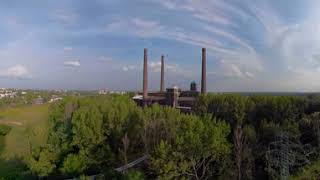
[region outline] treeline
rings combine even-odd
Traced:
[[[278,179],[296,175],[306,167],[316,163],[319,156],[320,138],[320,115],[314,101],[303,97],[288,97],[224,95],[206,95],[198,98],[193,114],[183,114],[173,108],[156,105],[145,108],[139,108],[128,96],[114,96],[74,98],[65,99],[51,107],[49,136],[47,142],[43,147],[32,150],[32,154],[26,161],[28,167],[33,174],[40,177],[57,178],[66,178],[103,173],[107,179]],[[149,160],[128,171],[124,175],[117,173],[115,169],[144,155],[149,155]]]
[[[310,97],[280,96],[250,96],[250,97],[234,95],[224,95],[220,96],[206,96],[200,97],[197,103],[195,113],[200,116],[209,112],[214,117],[227,121],[231,128],[231,133],[228,138],[229,142],[233,144],[232,153],[232,165],[235,170],[232,178],[245,179],[287,179],[291,176],[300,176],[296,172],[303,169],[307,165],[318,160],[319,156],[320,139],[320,115],[317,108],[319,102]],[[309,174],[308,179],[317,179],[320,175],[319,173]],[[316,168],[320,171],[320,166]]]

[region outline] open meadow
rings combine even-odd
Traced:
[[[7,174],[14,172],[23,167],[19,159],[22,159],[29,155],[32,148],[40,145],[45,143],[47,137],[48,127],[48,104],[41,105],[32,105],[17,107],[12,107],[4,108],[0,109],[0,124],[4,124],[12,127],[11,131],[5,136],[0,137],[0,177],[4,177]]]

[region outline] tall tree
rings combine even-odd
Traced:
[[[226,138],[230,132],[227,124],[223,122],[219,122],[215,119],[211,120],[211,118],[207,117],[203,119],[199,119],[198,117],[185,115],[181,115],[178,119],[177,131],[174,140],[170,143],[166,141],[161,141],[152,155],[151,164],[152,169],[157,173],[160,178],[167,179],[207,179],[219,176],[220,168],[224,161],[228,156],[230,152],[230,146]]]
[[[203,107],[207,107],[207,112],[212,114],[212,116],[218,118],[223,119],[230,123],[232,130],[232,135],[233,133],[232,139],[234,147],[234,159],[235,165],[237,169],[237,179],[241,179],[243,175],[242,174],[243,171],[242,166],[244,161],[244,157],[250,157],[244,153],[252,152],[248,149],[249,147],[246,141],[244,130],[245,125],[249,123],[253,116],[254,104],[249,97],[242,96],[238,95],[208,95],[209,102],[200,98],[198,103],[202,104],[201,107],[202,107],[200,112],[203,113]]]

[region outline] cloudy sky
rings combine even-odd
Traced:
[[[201,56],[201,47],[207,47],[207,70],[208,90],[213,91],[320,91],[320,11],[320,1],[316,0],[173,0],[51,0],[46,1],[34,0],[23,1],[17,0],[0,0],[0,87],[58,89],[56,88],[79,89],[116,89],[141,90],[143,50],[145,46],[149,51],[149,69],[150,89],[155,90],[159,88],[159,62],[161,54],[165,54],[166,70],[166,86],[178,85],[183,88],[188,88],[191,81],[200,82]]]

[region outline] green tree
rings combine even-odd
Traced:
[[[84,171],[86,167],[85,158],[82,157],[82,156],[74,154],[70,154],[64,159],[63,164],[61,170],[63,173],[75,176],[76,175],[80,175],[78,174]]]
[[[228,143],[226,138],[230,131],[229,127],[226,123],[219,121],[219,122],[215,119],[210,119],[207,115],[203,120],[195,116],[181,115],[177,121],[177,131],[173,142],[169,143],[166,141],[161,141],[152,155],[151,166],[154,171],[158,174],[160,179],[187,179],[191,178],[198,179],[204,179],[215,176],[219,173],[220,169],[219,166],[230,153],[230,144]]]
[[[308,143],[319,149],[320,149],[320,112],[317,112],[310,115],[304,117],[300,122],[300,130],[302,131],[302,135],[301,138],[304,143]]]
[[[33,156],[27,159],[28,165],[31,171],[36,174],[40,177],[46,177],[54,171],[56,167],[56,157],[55,153],[51,150],[47,148],[43,148],[39,153],[33,153]]]
[[[253,161],[248,161],[245,157],[249,158],[251,156],[245,153],[251,153],[250,147],[246,137],[244,131],[245,126],[250,123],[251,119],[254,114],[254,104],[249,97],[231,94],[232,95],[207,95],[209,101],[207,100],[203,100],[197,103],[204,104],[199,106],[201,107],[201,115],[203,112],[205,107],[207,107],[207,113],[211,113],[213,117],[214,117],[226,120],[231,125],[232,131],[232,139],[234,147],[234,157],[235,165],[237,169],[237,176],[239,180],[243,177],[242,172],[251,171],[248,167],[253,167],[249,162],[253,163]],[[245,161],[247,162],[246,164],[247,166],[245,170],[243,167]],[[244,177],[247,179],[250,177]]]
[[[123,179],[126,180],[144,180],[145,178],[142,172],[138,171],[130,171],[124,175]]]

